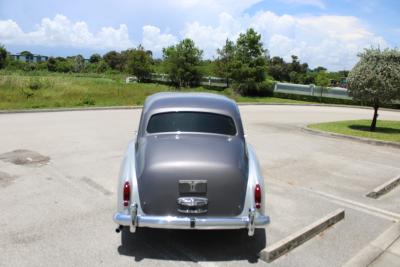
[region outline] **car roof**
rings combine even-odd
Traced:
[[[243,133],[242,125],[239,110],[236,102],[224,96],[210,93],[197,93],[189,92],[191,93],[177,92],[163,92],[154,94],[148,97],[145,102],[142,113],[142,121],[140,122],[146,124],[151,116],[158,113],[188,111],[214,113],[229,116],[234,119],[238,132]]]
[[[193,108],[194,112],[197,108],[204,109],[220,110],[224,113],[228,112],[237,113],[237,107],[236,103],[232,100],[224,96],[210,93],[194,93],[172,92],[164,92],[158,93],[152,95],[147,98],[144,107],[144,113],[154,109],[167,108]]]

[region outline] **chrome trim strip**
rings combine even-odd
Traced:
[[[186,217],[164,216],[137,215],[137,227],[163,228],[168,229],[230,229],[234,229],[249,228],[249,216],[243,217]],[[130,226],[131,220],[131,216],[127,214],[119,213],[114,214],[114,222],[120,225]],[[256,213],[254,219],[254,225],[257,227],[261,227],[267,225],[270,221],[269,216],[261,215]],[[195,227],[193,228],[190,227],[190,222],[191,218],[195,218]]]
[[[208,210],[205,208],[198,208],[194,210],[190,209],[182,209],[178,208],[177,211],[181,213],[188,214],[200,214],[207,213]]]

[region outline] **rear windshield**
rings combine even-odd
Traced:
[[[223,115],[211,113],[193,112],[171,112],[169,113],[162,113],[156,114],[151,117],[147,126],[147,132],[150,133],[173,132],[196,132],[211,133],[229,135],[236,135],[236,128],[234,122],[231,117]]]

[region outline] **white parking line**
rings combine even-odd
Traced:
[[[392,221],[396,222],[400,220],[400,214],[381,209],[348,199],[330,194],[326,193],[316,190],[294,185],[290,185],[297,188],[322,197],[332,202],[333,203],[337,204],[356,210],[378,217]],[[286,183],[275,180],[269,179],[268,182],[272,184],[288,186]]]
[[[395,221],[399,221],[400,219],[400,214],[392,212],[377,208],[354,201],[343,198],[326,193],[318,191],[305,188],[301,188],[307,191],[335,201],[337,203],[348,207],[354,209],[376,216],[387,219]]]

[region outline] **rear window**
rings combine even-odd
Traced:
[[[236,135],[236,128],[234,122],[231,117],[223,115],[211,113],[193,112],[171,112],[169,113],[162,113],[156,114],[151,117],[147,126],[147,132],[150,133],[173,132],[194,132],[211,133],[229,135]]]

